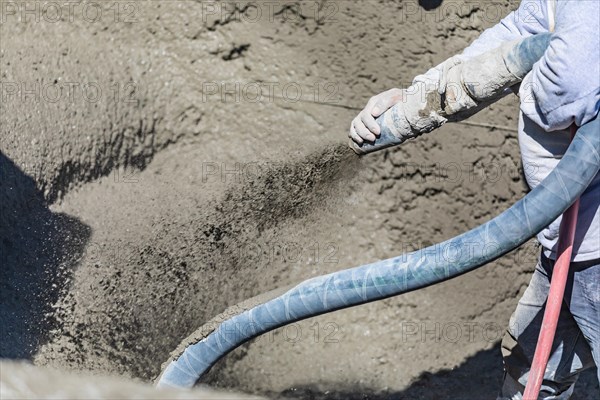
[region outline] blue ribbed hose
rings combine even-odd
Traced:
[[[581,127],[559,164],[534,190],[507,210],[492,220],[470,231],[442,243],[404,255],[314,278],[303,282],[281,295],[224,320],[216,329],[199,341],[186,347],[179,357],[168,364],[158,381],[158,387],[191,387],[222,357],[245,342],[271,330],[300,320],[341,309],[405,293],[447,280],[482,266],[521,245],[561,215],[585,190],[600,168],[600,122],[597,117]]]

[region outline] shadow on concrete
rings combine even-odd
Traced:
[[[502,361],[499,341],[492,349],[481,351],[465,360],[462,364],[452,370],[445,369],[434,373],[424,372],[418,377],[404,390],[396,392],[382,391],[358,386],[345,388],[340,391],[340,385],[334,383],[322,384],[317,387],[303,386],[290,389],[275,396],[283,399],[332,400],[466,400],[495,400],[499,391],[502,380]],[[597,382],[595,369],[584,371],[577,382],[575,393],[570,400],[590,400],[600,398],[600,390]],[[405,368],[410,368],[410,360],[407,360]],[[370,374],[366,369],[364,374]]]
[[[52,212],[36,186],[34,180],[20,169],[4,154],[0,151],[0,358],[29,359],[48,338],[50,330],[56,326],[52,306],[59,298],[65,287],[69,284],[73,269],[80,258],[91,233],[91,229],[77,219],[65,214]]]

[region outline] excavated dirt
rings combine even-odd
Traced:
[[[40,2],[29,2],[29,15],[20,1],[3,7],[0,29],[1,127],[0,145],[2,220],[0,227],[2,327],[1,356],[66,370],[152,381],[172,351],[201,325],[242,300],[322,274],[396,255],[446,239],[490,219],[525,194],[516,139],[517,98],[506,98],[462,124],[452,124],[395,149],[359,158],[346,148],[346,130],[357,111],[374,93],[409,83],[412,77],[461,50],[483,30],[516,7],[517,1],[480,2],[363,0],[359,1],[212,2],[150,1],[81,2],[57,16]],[[477,271],[425,290],[307,320],[254,340],[230,354],[209,373],[204,383],[223,389],[284,398],[469,399],[494,398],[502,376],[499,342],[511,313],[530,276],[538,250],[533,242]],[[580,380],[576,399],[597,398],[598,388],[591,371]],[[3,382],[13,366],[2,364]],[[49,386],[48,378],[29,384]],[[125,385],[124,393],[144,390]]]

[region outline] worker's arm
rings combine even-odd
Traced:
[[[563,129],[575,123],[579,126],[593,119],[600,107],[600,0],[568,0],[557,3],[555,30],[547,50],[544,55],[522,82],[519,93],[521,100],[521,111],[546,131]]]
[[[457,55],[432,68],[425,73],[414,78],[413,83],[418,82],[423,82],[429,84],[437,84],[444,70],[444,66],[449,62],[452,63],[474,57],[496,48],[505,42],[526,37],[543,32],[548,32],[548,28],[554,18],[548,14],[554,12],[548,6],[549,0],[523,0],[518,9],[512,12],[504,18],[497,24],[486,30],[460,54]]]
[[[511,13],[494,26],[486,30],[468,47],[459,55],[448,60],[414,79],[413,83],[422,82],[426,84],[438,85],[444,73],[444,66],[457,61],[473,57],[495,48],[505,42],[539,33],[548,31],[549,20],[547,0],[523,0],[517,10]],[[404,92],[400,89],[394,88],[372,97],[364,108],[352,122],[348,136],[355,142],[361,145],[364,140],[373,141],[379,134],[379,127],[375,119],[401,100]]]

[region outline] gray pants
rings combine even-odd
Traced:
[[[600,259],[571,264],[562,308],[552,350],[540,392],[540,399],[567,399],[571,396],[576,381],[580,372],[595,365],[600,366]],[[505,371],[504,381],[500,399],[521,399],[526,384],[542,321],[553,269],[554,261],[541,255],[530,283],[510,320],[510,324],[502,342],[502,349]]]

